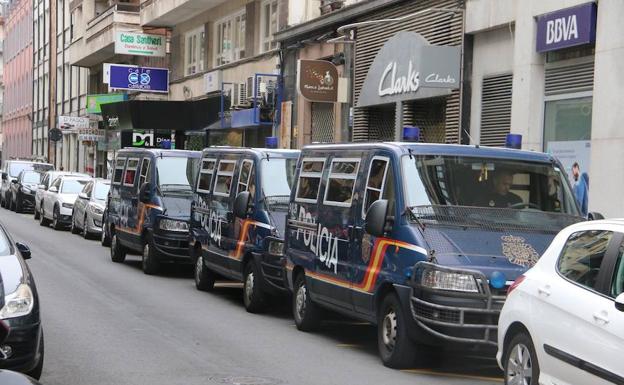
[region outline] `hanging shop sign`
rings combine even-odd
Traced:
[[[313,102],[336,102],[338,93],[338,72],[336,67],[332,62],[321,60],[298,60],[298,66],[297,89],[302,96],[306,99]]]
[[[452,89],[460,88],[460,46],[436,46],[430,45],[425,38],[415,32],[401,31],[387,41],[377,54],[367,74],[356,105],[362,107],[449,95]]]
[[[138,33],[118,31],[115,37],[115,54],[122,54],[142,56],[165,57],[166,53],[166,36]]]
[[[78,136],[78,140],[83,141],[104,142],[106,139],[106,131],[95,128],[88,128],[79,130]]]
[[[70,130],[88,129],[90,122],[88,117],[66,116],[58,116],[58,128],[62,129],[63,131]]]
[[[119,93],[113,93],[109,94],[99,94],[87,95],[87,113],[92,114],[101,114],[101,106],[102,104],[118,102],[127,100],[127,94]]]
[[[111,64],[107,64],[108,72],[108,82],[109,88],[113,89],[163,93],[169,93],[169,70],[166,68],[156,68]]]
[[[537,39],[536,46],[538,52],[545,52],[585,44],[594,43],[596,36],[596,29],[597,7],[596,3],[591,2],[577,6],[560,10],[546,14],[537,17]]]

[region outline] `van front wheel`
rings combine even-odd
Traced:
[[[390,293],[383,299],[378,316],[378,321],[377,325],[378,333],[378,347],[381,358],[384,365],[391,368],[404,368],[414,363],[416,352],[416,346],[409,336],[407,330],[407,320],[398,298],[395,293]]]
[[[258,268],[255,262],[251,259],[245,266],[243,294],[244,304],[247,311],[251,313],[258,313],[264,309],[266,301],[266,295],[262,290],[260,285]]]
[[[304,274],[299,274],[296,280],[293,298],[293,311],[295,323],[297,328],[302,331],[312,331],[317,329],[320,324],[320,310],[316,304],[311,300]]]
[[[144,273],[148,275],[153,275],[157,274],[160,268],[160,264],[156,257],[156,252],[153,247],[150,237],[147,237],[145,244],[143,248],[142,259],[142,268]]]

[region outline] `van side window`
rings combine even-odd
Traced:
[[[218,167],[216,183],[214,189],[214,195],[223,196],[230,196],[232,182],[236,161],[232,160],[221,160]]]
[[[201,162],[201,166],[199,178],[198,177],[197,191],[203,192],[205,193],[209,193],[215,168],[216,163],[216,159],[204,158]]]
[[[147,177],[149,172],[150,164],[150,159],[148,158],[144,158],[141,164],[139,180],[138,186],[139,190],[141,186],[147,181]]]
[[[115,165],[115,168],[113,180],[113,184],[120,184],[122,180],[123,172],[126,162],[127,158],[117,158]]]
[[[139,163],[139,159],[135,158],[130,158],[128,160],[124,178],[124,186],[133,186],[135,182],[136,178],[136,175]]]
[[[325,158],[304,158],[302,164],[297,187],[297,192],[295,201],[315,203],[317,201],[320,184],[325,162]]]
[[[327,186],[325,193],[324,204],[329,205],[347,207],[351,206],[354,187],[359,167],[360,159],[348,158],[334,158],[331,163]]]
[[[238,188],[237,193],[244,191],[250,191],[251,194],[255,193],[253,175],[253,160],[244,159],[242,163],[239,176],[238,183]]]
[[[366,184],[366,188],[364,196],[364,201],[362,207],[362,217],[364,218],[368,209],[373,202],[382,198],[384,194],[382,194],[385,188],[387,171],[388,171],[389,159],[385,157],[374,156],[372,160],[370,166]]]

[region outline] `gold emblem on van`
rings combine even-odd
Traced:
[[[501,237],[502,243],[502,253],[511,263],[525,267],[532,267],[539,260],[539,254],[531,245],[527,243],[523,237],[508,235]]]

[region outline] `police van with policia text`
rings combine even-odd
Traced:
[[[249,312],[258,312],[265,309],[267,296],[285,294],[283,270],[283,238],[294,171],[299,151],[256,148],[212,147],[203,150],[191,212],[190,248],[195,262],[195,283],[199,290],[212,291],[217,274],[227,278],[244,282],[244,305]]]
[[[156,274],[159,270],[162,262],[174,262],[191,263],[188,250],[189,218],[194,182],[200,156],[200,151],[127,148],[119,151],[116,156],[108,198],[105,228],[111,238],[110,250],[112,262],[122,263],[125,259],[126,253],[130,251],[142,253],[142,268],[145,274]]]
[[[293,191],[291,195],[285,242],[287,286],[293,293],[293,310],[296,326],[303,331],[315,330],[321,319],[320,307],[333,310],[377,325],[379,353],[384,364],[390,367],[405,367],[426,356],[427,347],[436,346],[463,349],[483,348],[494,353],[498,317],[504,301],[507,287],[520,275],[534,264],[559,230],[582,219],[565,173],[557,160],[547,154],[500,148],[487,148],[475,146],[408,143],[369,143],[363,144],[310,145],[302,150],[297,166]]]

